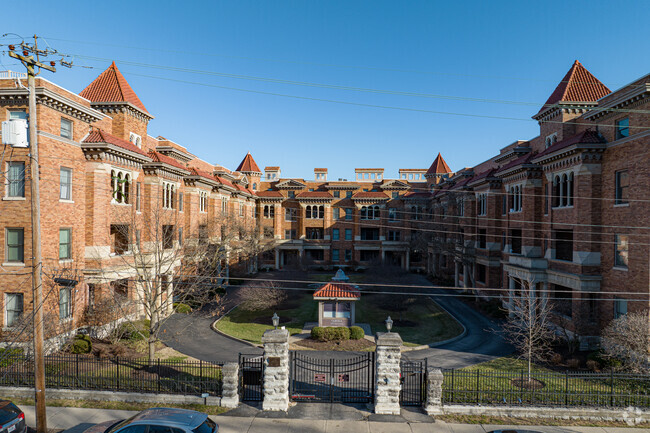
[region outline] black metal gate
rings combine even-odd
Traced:
[[[400,378],[401,384],[400,401],[400,405],[405,406],[419,406],[423,404],[426,396],[426,377],[427,363],[426,359],[417,361],[402,361],[400,367]]]
[[[262,401],[263,399],[262,387],[263,373],[263,356],[258,354],[257,355],[243,354],[239,353],[239,394],[242,401]]]
[[[290,353],[291,359],[290,394],[292,401],[335,402],[368,402],[373,401],[374,389],[374,351],[345,359],[334,359],[330,357],[317,358],[308,356],[298,350]]]

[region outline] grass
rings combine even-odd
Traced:
[[[408,304],[407,309],[401,313],[390,307],[390,303],[385,302],[385,295],[369,294],[362,294],[361,299],[356,304],[356,322],[370,324],[373,333],[385,331],[385,321],[388,315],[397,322],[401,320],[411,322],[411,326],[393,326],[393,332],[399,333],[403,340],[405,346],[416,346],[434,343],[452,338],[462,333],[463,329],[458,322],[432,300],[428,298],[393,297],[393,302],[403,302]]]
[[[112,401],[81,400],[67,399],[51,399],[47,398],[47,406],[52,407],[71,407],[86,408],[103,409],[126,410],[139,411],[150,408],[156,407],[160,407],[160,403],[143,403]],[[219,406],[210,406],[199,404],[168,404],[164,407],[169,407],[194,410],[211,415],[218,415],[229,410]],[[18,405],[29,406],[34,406],[34,399],[26,398],[2,397],[4,399],[10,400]]]
[[[435,415],[436,420],[440,420],[448,423],[467,424],[498,425],[508,425],[563,426],[610,427],[639,427],[637,426],[631,426],[624,422],[620,421],[601,421],[561,419],[546,418],[518,417],[503,417],[480,415],[463,415],[450,414],[446,415]]]
[[[318,303],[313,300],[311,293],[297,293],[292,295],[292,298],[286,307],[281,306],[276,309],[267,309],[255,311],[251,311],[241,307],[235,309],[221,319],[217,324],[217,329],[226,334],[245,341],[253,343],[260,344],[263,333],[267,330],[273,328],[272,326],[254,322],[256,318],[270,318],[275,312],[281,318],[291,318],[290,322],[280,323],[289,331],[291,335],[299,333],[302,331],[305,322],[312,322],[317,321],[318,307]]]
[[[577,372],[571,373],[567,376],[564,372],[558,372],[533,364],[531,371],[533,379],[537,380],[538,389],[528,389],[517,386],[513,381],[527,378],[527,362],[513,357],[503,357],[455,371],[453,379],[450,371],[446,372],[443,387],[447,401],[476,403],[478,397],[484,403],[517,402],[568,405],[579,405],[650,406],[650,380],[616,378],[612,382],[609,371],[595,374]]]

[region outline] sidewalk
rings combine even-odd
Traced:
[[[354,433],[485,433],[493,430],[512,429],[522,429],[546,433],[646,433],[650,430],[645,428],[596,427],[501,426],[495,425],[450,424],[440,421],[432,422],[387,422],[368,420],[334,420],[290,419],[282,418],[283,414],[277,414],[278,417],[242,417],[223,415],[211,417],[219,424],[219,433],[331,433],[335,432]],[[65,433],[80,433],[94,424],[110,420],[127,418],[137,412],[118,410],[48,407],[48,429],[65,430]],[[24,406],[28,426],[35,426],[34,407]]]

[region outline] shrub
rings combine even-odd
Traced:
[[[600,370],[600,363],[594,360],[588,360],[586,363],[586,367],[590,370],[595,372]]]
[[[312,328],[311,333],[311,339],[319,341],[324,341],[325,335],[325,330],[326,328],[316,326]]]
[[[326,341],[335,341],[350,340],[350,332],[349,328],[345,327],[333,327],[329,328],[326,328]]]
[[[22,348],[0,348],[0,367],[6,367],[11,365],[18,360],[22,360],[23,350]]]
[[[353,326],[349,329],[350,335],[350,339],[354,340],[358,340],[364,338],[365,333],[363,329],[361,327],[357,326]]]
[[[121,334],[123,339],[134,341],[146,340],[149,336],[148,328],[149,326],[149,320],[143,320],[145,321],[133,322],[126,322],[122,324],[119,331]]]
[[[580,360],[575,358],[572,358],[567,361],[567,366],[572,369],[578,369],[580,366]]]
[[[188,305],[187,304],[178,302],[179,303],[174,303],[174,308],[176,312],[176,313],[185,314],[189,314],[192,310],[192,308]]]
[[[550,358],[551,363],[555,365],[558,365],[562,363],[563,359],[562,355],[558,353],[553,353]]]
[[[74,354],[86,354],[91,352],[92,348],[92,344],[89,335],[76,335],[73,340],[70,346],[70,352]]]
[[[114,345],[111,351],[113,356],[121,356],[125,355],[126,351],[126,349],[124,346],[120,345]]]

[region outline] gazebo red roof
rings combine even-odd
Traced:
[[[313,294],[313,298],[337,298],[356,299],[360,298],[360,291],[352,285],[343,283],[336,283],[330,282],[323,286]]]

